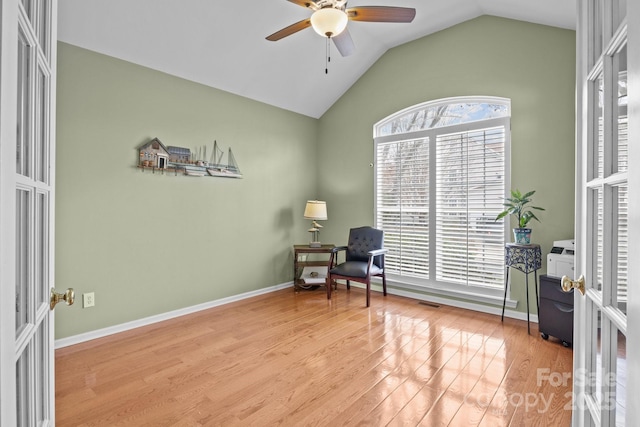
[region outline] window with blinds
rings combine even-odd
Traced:
[[[385,231],[385,245],[390,251],[385,257],[385,267],[388,271],[401,275],[417,277],[429,277],[429,189],[429,138],[418,139],[377,144],[377,177],[376,181],[377,197],[376,225]]]
[[[421,104],[393,115],[377,124],[375,128],[375,225],[385,231],[385,246],[389,251],[384,259],[388,275],[409,279],[414,284],[426,281],[449,285],[468,286],[502,289],[504,285],[504,257],[505,223],[493,221],[503,207],[503,200],[507,187],[507,163],[510,111],[509,101],[499,98],[458,98]]]
[[[503,198],[505,191],[505,160],[504,156],[505,132],[504,126],[437,136],[436,146],[436,280],[474,285],[503,286],[504,256],[504,223],[493,221],[503,209]]]

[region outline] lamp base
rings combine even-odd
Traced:
[[[314,248],[320,248],[322,246],[321,242],[310,242],[309,245],[309,247]]]

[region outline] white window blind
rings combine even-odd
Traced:
[[[377,208],[376,215],[378,227],[385,231],[385,246],[390,250],[385,257],[385,268],[398,274],[416,277],[428,277],[429,272],[429,138],[377,144]]]
[[[499,127],[437,136],[436,150],[436,280],[469,285],[502,286],[504,264],[504,224],[493,220],[503,210],[502,199],[505,189],[505,160],[504,155],[505,131],[504,127]]]
[[[508,182],[506,177],[510,110],[508,100],[471,102],[455,98],[455,102],[436,101],[437,108],[424,104],[402,111],[380,122],[374,130],[376,163],[375,200],[375,225],[385,231],[385,247],[389,250],[384,260],[387,273],[395,277],[411,279],[406,283],[417,284],[431,282],[447,285],[491,288],[492,292],[504,287],[504,257],[505,225],[503,220],[495,222],[495,218],[502,209]],[[420,119],[426,111],[430,113],[429,120]]]

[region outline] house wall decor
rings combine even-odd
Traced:
[[[188,163],[190,160],[191,154],[190,149],[182,147],[169,146],[167,147],[169,154],[169,161],[179,163]]]
[[[168,167],[169,155],[169,151],[158,138],[155,138],[139,147],[139,166],[144,167],[161,169],[165,169]]]
[[[189,148],[173,146],[165,146],[157,137],[139,147],[139,160],[138,167],[143,170],[148,169],[173,172],[185,175],[203,177],[201,176],[236,178],[243,177],[230,147],[228,151],[226,162],[224,160],[224,151],[218,147],[217,141],[215,141],[210,159],[206,161],[206,154],[207,150],[205,146],[193,153]]]

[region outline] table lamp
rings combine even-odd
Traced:
[[[318,240],[319,232],[322,227],[317,221],[320,220],[327,220],[327,215],[326,202],[314,200],[307,201],[304,213],[304,219],[312,219],[312,227],[308,231],[313,233],[313,241],[308,245],[311,247],[321,247],[321,244]]]

